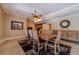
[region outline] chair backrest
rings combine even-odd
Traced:
[[[39,41],[39,39],[38,35],[37,30],[33,30],[33,38],[35,41]]]
[[[33,31],[32,30],[28,30],[28,35],[31,37],[29,38],[33,38]]]
[[[62,34],[61,30],[58,30],[57,34],[56,41],[59,41],[61,38],[61,32]]]
[[[58,31],[59,30],[53,30],[53,34],[55,34],[56,35]]]
[[[53,31],[51,30],[47,30],[47,34],[50,35],[54,34],[53,33]]]
[[[44,33],[45,37],[44,35],[45,39],[43,40],[49,41],[49,39],[48,35],[52,35],[52,33],[53,35],[52,30],[44,29]]]

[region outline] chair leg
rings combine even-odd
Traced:
[[[58,49],[60,53],[60,48],[58,43]]]
[[[35,50],[35,45],[33,41],[33,50]]]
[[[47,45],[45,43],[45,53],[47,50]]]
[[[56,51],[56,47],[55,45],[54,50],[55,56],[57,54]]]
[[[40,47],[39,43],[38,46],[38,52],[39,54]]]

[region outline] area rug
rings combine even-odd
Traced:
[[[26,54],[27,55],[55,55],[53,49],[54,48],[48,47],[47,46],[47,51],[45,52],[44,48],[40,50],[41,51],[37,54],[36,52],[38,51],[34,51],[31,45],[29,45],[25,43],[22,44],[20,43],[21,46]],[[60,44],[60,51],[58,55],[70,55],[71,51],[71,46],[63,45],[65,44]],[[24,46],[22,45],[24,44]]]
[[[60,51],[58,55],[70,55],[71,49],[71,47],[63,44],[60,44]],[[45,52],[43,47],[42,51],[41,49],[39,55],[55,55],[54,52],[53,48],[49,47],[47,47],[47,51]]]

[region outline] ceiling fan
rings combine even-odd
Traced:
[[[42,16],[42,15],[37,14],[37,11],[33,11],[35,12],[31,14],[34,16],[32,17],[40,19]]]

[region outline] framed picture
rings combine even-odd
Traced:
[[[23,22],[13,21],[11,21],[11,30],[23,30]]]

